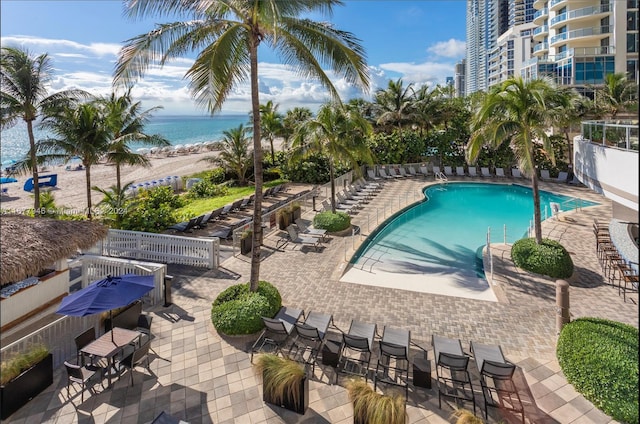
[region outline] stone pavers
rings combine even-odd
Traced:
[[[280,251],[274,250],[279,233],[273,232],[265,239],[264,258],[261,264],[261,278],[275,284],[281,292],[285,305],[332,314],[338,328],[347,329],[351,319],[374,323],[381,329],[386,325],[411,330],[413,341],[427,349],[433,368],[432,334],[461,339],[466,351],[470,340],[501,345],[507,357],[521,367],[516,379],[526,405],[528,422],[561,423],[604,423],[612,421],[572,389],[563,377],[555,357],[555,286],[553,281],[524,274],[510,265],[508,247],[493,244],[496,289],[505,301],[496,303],[338,282],[349,257],[376,224],[406,205],[420,199],[425,180],[405,179],[386,183],[386,189],[352,219],[364,235],[352,237],[333,237],[320,252],[290,244]],[[210,323],[210,304],[220,291],[231,285],[248,280],[250,265],[248,257],[236,256],[224,261],[221,268],[215,271],[169,266],[174,279],[173,305],[165,308],[160,305],[153,308],[153,349],[150,370],[136,368],[133,387],[128,386],[128,378],[124,378],[108,390],[95,385],[96,392],[81,404],[77,395],[67,400],[65,370],[56,370],[54,385],[12,416],[8,422],[23,423],[44,422],[147,423],[163,410],[192,423],[351,423],[353,412],[341,378],[338,385],[328,384],[334,380],[331,368],[318,365],[310,386],[309,411],[302,416],[262,403],[260,382],[253,371],[247,351],[253,339],[249,337],[221,337]],[[542,227],[545,235],[561,241],[571,253],[578,273],[571,283],[571,316],[596,316],[638,325],[638,295],[634,293],[623,302],[616,289],[604,283],[596,256],[591,224],[594,217],[607,222],[611,214],[610,202],[584,188],[543,183],[541,188],[596,200],[603,205],[567,215],[563,221],[547,220]],[[440,410],[435,382],[430,390],[411,387],[407,410],[410,423],[446,423],[453,411],[451,401],[444,402]],[[513,417],[503,416],[492,411],[489,422],[513,422]],[[482,405],[482,394],[478,393],[477,404]]]

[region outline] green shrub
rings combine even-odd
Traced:
[[[252,334],[260,331],[263,327],[262,317],[273,317],[281,307],[281,297],[276,287],[265,281],[260,281],[256,292],[250,292],[248,283],[231,286],[221,292],[212,304],[211,319],[216,329],[223,334],[231,335]]]
[[[315,228],[328,230],[326,231],[330,232],[334,232],[341,231],[348,228],[351,224],[350,221],[350,217],[347,213],[341,212],[337,212],[334,214],[330,212],[321,212],[316,214],[313,220],[313,225]]]
[[[4,359],[0,365],[0,385],[4,385],[19,375],[24,371],[43,360],[49,353],[49,349],[44,344],[35,344],[29,348],[26,352],[12,356],[5,360]]]
[[[210,198],[214,197],[223,196],[229,194],[229,188],[224,185],[214,183],[208,180],[201,180],[193,185],[188,191],[187,196],[190,199]]]
[[[184,200],[179,196],[173,193],[172,187],[158,187],[150,190],[143,190],[136,198],[133,206],[126,209],[126,213],[122,218],[121,228],[125,230],[152,232],[156,233],[164,230],[180,220],[175,211],[184,205]]]
[[[511,255],[516,266],[528,271],[556,278],[568,278],[573,274],[574,266],[571,257],[564,247],[556,241],[544,238],[539,246],[533,238],[525,238],[517,241],[512,245]]]
[[[597,407],[617,421],[637,424],[639,420],[638,409],[638,393],[639,389],[638,376],[639,330],[629,325],[598,318],[580,318],[564,326],[557,343],[557,357],[563,373],[576,390]]]

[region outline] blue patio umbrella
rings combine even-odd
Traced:
[[[56,312],[60,314],[74,316],[85,316],[106,311],[110,311],[110,319],[112,309],[126,306],[139,299],[154,288],[154,275],[142,276],[131,274],[125,274],[125,275],[113,277],[109,275],[105,278],[91,283],[90,285],[63,298],[60,306]]]

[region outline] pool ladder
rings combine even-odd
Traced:
[[[441,172],[437,172],[436,174],[435,172],[435,180],[440,182],[447,183],[448,183],[448,179],[446,175],[445,174]]]

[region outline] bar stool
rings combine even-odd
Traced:
[[[627,284],[629,284],[631,291],[638,291],[638,285],[640,280],[638,275],[633,269],[626,265],[623,267],[619,267],[620,277],[618,288],[623,294],[623,301],[626,302],[626,298]]]

